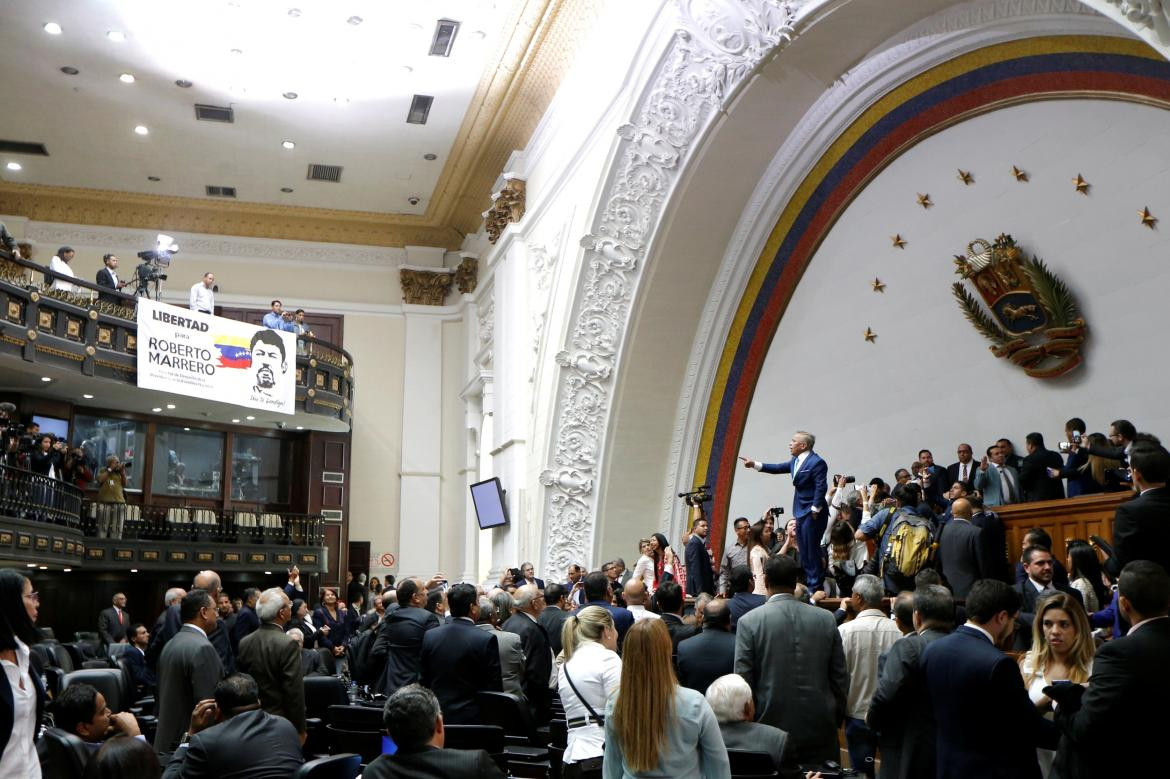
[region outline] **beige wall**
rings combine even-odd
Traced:
[[[442,441],[439,533],[440,532],[440,568],[453,583],[462,573],[466,531],[466,486],[462,471],[466,464],[467,436],[465,421],[464,404],[459,394],[464,380],[465,344],[464,326],[463,322],[447,322],[443,324],[442,345],[443,352],[442,369]]]

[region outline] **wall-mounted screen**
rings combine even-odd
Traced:
[[[503,490],[497,476],[487,480],[471,485],[470,489],[480,528],[485,529],[502,526],[508,524],[508,515]]]
[[[41,434],[51,434],[62,440],[68,441],[68,433],[69,423],[67,419],[36,415],[33,415],[32,422],[39,425]]]

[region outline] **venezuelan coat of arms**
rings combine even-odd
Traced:
[[[979,332],[993,342],[989,349],[996,357],[1005,358],[1019,366],[1031,377],[1054,378],[1070,372],[1082,362],[1081,348],[1087,335],[1086,324],[1079,314],[1076,299],[1066,285],[1038,257],[1027,258],[1010,235],[1002,234],[992,243],[980,238],[969,243],[966,256],[955,256],[956,273],[963,279],[952,284],[953,293],[965,316]]]

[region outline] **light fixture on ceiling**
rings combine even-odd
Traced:
[[[95,395],[87,393],[86,393],[82,395],[84,399],[93,399]]]
[[[253,415],[247,415],[245,418],[250,421],[255,420],[255,416]]]
[[[166,404],[166,408],[169,410],[173,410],[177,407],[176,406],[175,404]]]
[[[232,421],[234,423],[238,423],[241,421],[237,418],[233,418]]]
[[[162,412],[163,409],[160,407],[155,407],[151,409],[153,413],[158,413]]]
[[[291,91],[287,91],[281,94],[285,99],[294,100],[298,98],[298,93]]]
[[[292,18],[298,18],[301,16],[302,12],[300,8],[294,8],[296,7],[288,9],[287,15]]]
[[[486,38],[486,32],[482,30],[475,30],[470,33],[471,35],[479,40],[482,40]]]
[[[60,68],[61,72],[67,75],[78,75],[80,71],[76,67],[70,66],[64,66]]]
[[[236,48],[232,48],[229,53],[233,55],[242,55],[243,53],[242,49]]]
[[[192,429],[189,427],[184,427],[183,430],[188,432]]]
[[[401,71],[405,74],[411,74],[413,71],[413,67],[409,65],[401,65],[400,67]]]
[[[357,26],[363,23],[364,19],[360,16],[354,15],[347,18],[347,23],[353,26]]]
[[[62,571],[66,573],[71,572],[72,570],[72,568],[63,568]]]
[[[294,189],[290,187],[283,187],[279,190],[283,193],[291,193],[295,190]]]
[[[268,576],[272,575],[272,572],[270,571],[264,571],[264,575]]]
[[[31,568],[36,568],[38,564],[34,563],[28,563],[27,562],[26,567]]]
[[[149,134],[149,129],[144,125],[138,125],[134,127],[134,132],[139,135],[144,136]]]
[[[22,170],[22,166],[19,162],[11,161],[6,164],[6,168],[10,171],[18,171]]]
[[[148,181],[154,182],[158,182],[161,181],[161,178],[157,176],[147,176]]]
[[[126,40],[126,36],[123,32],[115,30],[107,31],[107,38],[111,41],[117,43],[121,43]]]
[[[423,159],[427,161],[434,161],[437,159],[437,155],[433,153],[427,153],[423,155]]]
[[[137,568],[133,568],[129,570],[129,573],[137,573],[138,571],[138,569]]]
[[[297,431],[298,430],[302,430],[304,429],[303,426],[299,426],[300,425],[296,426]]]
[[[333,102],[337,105],[342,106],[348,105],[350,102],[350,98],[342,96],[337,96],[333,98]]]
[[[43,25],[43,30],[50,35],[60,35],[63,31],[60,25],[55,22],[48,22]]]
[[[119,80],[123,83],[127,84],[131,84],[135,83],[136,79],[134,75],[129,73],[123,73],[119,75]]]
[[[433,101],[433,96],[414,94],[406,121],[408,123],[423,125],[426,124]]]
[[[44,565],[41,565],[37,567],[40,570],[48,570],[48,566]]]
[[[281,147],[287,150],[291,150],[294,149],[296,145],[294,141],[285,139],[281,143]]]
[[[53,378],[46,376],[44,376],[40,378],[42,382],[51,382]]]
[[[179,79],[174,82],[176,86],[186,89],[186,88],[190,88],[193,84],[190,80],[184,79]]]
[[[460,22],[449,19],[441,19],[437,21],[429,52],[429,56],[450,57],[455,38],[460,26]]]

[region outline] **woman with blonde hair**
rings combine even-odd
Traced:
[[[566,619],[561,631],[562,647],[562,663],[558,681],[560,699],[564,707],[568,737],[563,759],[563,779],[600,777],[604,747],[603,712],[607,703],[617,691],[621,680],[622,662],[616,652],[618,635],[611,612],[599,606],[588,606]]]
[[[1042,690],[1054,682],[1063,680],[1086,685],[1091,677],[1095,646],[1085,610],[1074,597],[1066,593],[1059,593],[1038,603],[1034,624],[1032,649],[1021,659],[1020,666],[1030,699],[1047,718],[1053,718],[1052,701]],[[1037,749],[1042,777],[1048,777],[1055,754],[1054,750]]]
[[[672,646],[670,636],[662,620],[641,620],[627,631],[624,641],[620,690],[607,707],[605,718],[604,774],[609,779],[632,779],[636,777],[670,777],[674,779],[729,779],[731,775],[728,755],[714,714],[702,693],[679,685],[673,673],[671,661]]]

